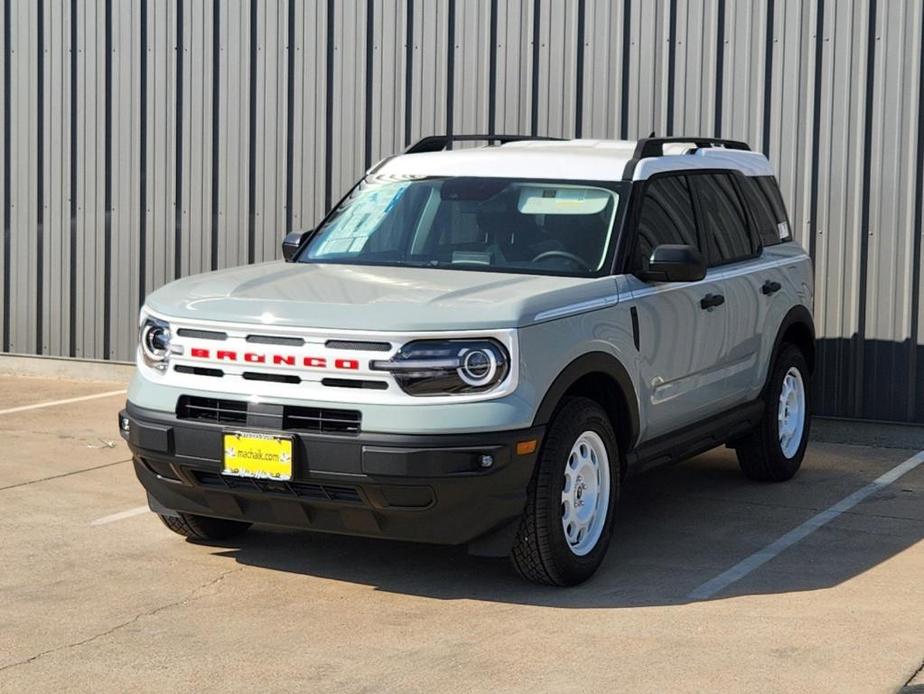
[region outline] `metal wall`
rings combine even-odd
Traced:
[[[137,311],[145,293],[179,276],[276,257],[285,230],[310,227],[367,166],[423,135],[448,131],[483,131],[632,138],[647,134],[712,134],[744,139],[768,154],[778,171],[797,237],[815,257],[821,353],[819,411],[845,416],[924,422],[924,345],[920,274],[924,172],[923,3],[917,0],[67,0],[2,0],[2,179],[3,243],[0,249],[0,346],[2,351],[123,360],[131,357]]]

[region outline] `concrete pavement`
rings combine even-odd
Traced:
[[[731,452],[721,449],[636,480],[625,490],[615,542],[600,573],[584,586],[563,590],[532,586],[517,580],[504,561],[470,558],[464,550],[257,528],[233,543],[193,545],[170,533],[152,514],[134,512],[146,502],[117,432],[115,415],[125,396],[116,395],[0,415],[0,691],[280,691],[601,692],[728,691],[895,692],[907,683],[924,662],[924,466],[918,467],[706,601],[688,598],[693,590],[918,452],[814,442],[800,476],[785,485],[760,485],[742,479]],[[117,384],[0,376],[0,410],[112,391]]]

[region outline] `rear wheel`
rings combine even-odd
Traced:
[[[528,499],[511,555],[513,565],[520,575],[534,582],[555,585],[573,585],[588,579],[596,570],[604,558],[612,532],[613,520],[619,489],[618,446],[607,415],[597,403],[587,398],[571,398],[564,403],[550,424],[530,487]]]
[[[180,513],[176,516],[158,515],[165,526],[174,532],[191,540],[222,540],[237,536],[245,532],[252,525],[246,522],[202,516],[184,513]]]
[[[751,479],[762,481],[784,481],[793,477],[801,466],[808,440],[811,420],[810,413],[810,385],[807,365],[804,355],[796,346],[788,344],[783,346],[773,367],[766,394],[765,411],[761,422],[749,436],[736,445],[739,464],[745,475]]]

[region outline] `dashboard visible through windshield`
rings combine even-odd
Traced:
[[[472,177],[440,177],[397,180],[371,177],[365,179],[318,229],[298,257],[297,262],[423,267],[578,276],[595,276],[606,272],[622,184],[594,184]]]

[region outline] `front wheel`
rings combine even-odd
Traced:
[[[521,576],[534,582],[553,585],[575,585],[588,579],[596,570],[604,558],[612,533],[613,519],[619,491],[618,447],[608,416],[597,403],[587,398],[571,398],[564,403],[550,424],[530,487],[527,504],[515,541],[511,556],[514,567]]]
[[[183,512],[175,516],[157,514],[165,526],[174,532],[193,541],[223,540],[237,536],[245,532],[252,525],[247,522],[188,514]]]
[[[736,452],[741,470],[748,478],[761,481],[784,481],[793,477],[800,468],[808,441],[811,421],[810,412],[810,384],[807,363],[803,354],[795,345],[787,344],[782,349],[773,367],[766,391],[764,415],[760,423],[750,435],[736,445]]]

